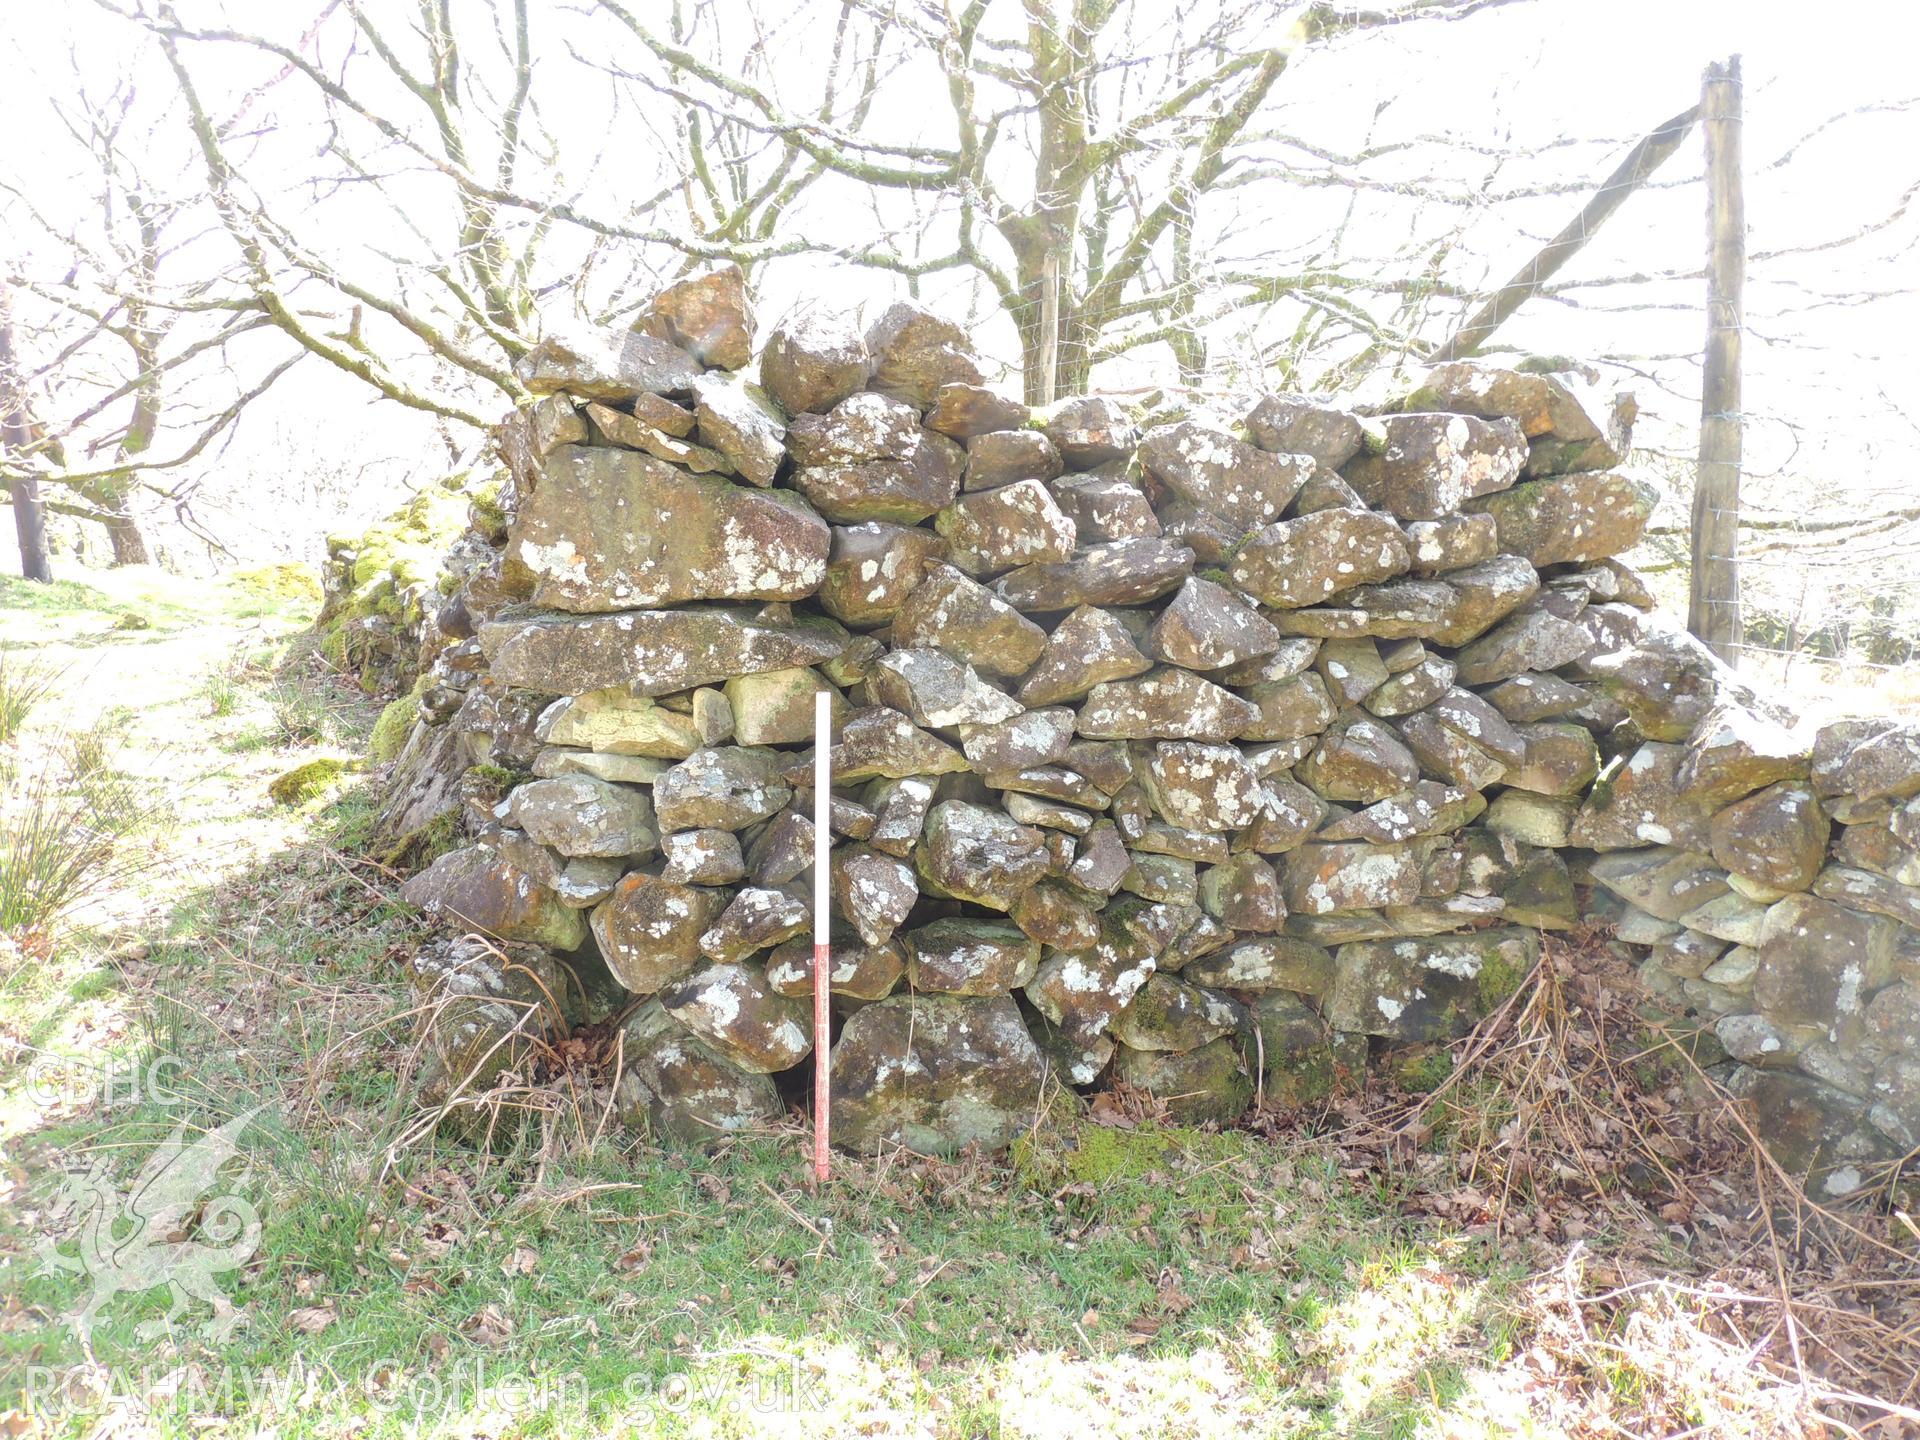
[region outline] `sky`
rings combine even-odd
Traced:
[[[1270,126],[1338,148],[1385,136],[1432,134],[1523,151],[1490,184],[1599,179],[1644,131],[1693,102],[1705,63],[1739,52],[1745,69],[1749,244],[1756,257],[1832,241],[1888,214],[1920,175],[1920,109],[1882,109],[1920,94],[1920,5],[1874,0],[1811,7],[1768,0],[1534,0],[1451,23],[1402,27],[1391,37],[1337,42],[1299,55],[1278,88]],[[1913,214],[1868,243],[1754,261],[1748,287],[1747,399],[1751,494],[1774,508],[1871,507],[1906,489],[1920,452],[1920,409],[1908,400],[1920,355]],[[200,505],[239,549],[290,548],[311,557],[320,531],[373,517],[445,465],[446,437],[421,417],[369,399],[360,385],[309,361],[257,408],[209,470]],[[1500,338],[1539,352],[1623,358],[1647,415],[1640,438],[1653,450],[1685,454],[1692,446],[1704,284],[1689,279],[1665,285],[1582,291],[1579,307],[1536,301]],[[1635,196],[1561,278],[1578,279],[1698,266],[1706,244],[1697,134],[1645,192]],[[78,37],[83,72],[100,79],[118,72],[130,34],[86,0],[4,0],[7,24],[26,70],[8,105],[30,118],[72,82],[66,49]],[[1223,249],[1283,234],[1307,252],[1337,220],[1337,195],[1308,190],[1282,200],[1252,188],[1230,193],[1214,215]],[[1497,285],[1564,221],[1579,201],[1562,195],[1470,216],[1467,275]],[[797,305],[880,303],[897,281],[796,263],[771,270],[759,280],[763,328]],[[551,116],[610,201],[647,176],[642,157],[586,153],[601,128],[596,97],[583,86],[576,113]],[[87,206],[53,148],[23,147],[0,159],[49,208]],[[237,25],[298,31],[320,0],[191,0],[189,18],[225,12]],[[838,7],[796,2],[780,34],[798,53],[821,40],[820,18]],[[1101,373],[1104,384],[1156,383],[1171,374],[1164,348]],[[243,91],[259,68],[230,53],[195,57],[210,81]],[[929,278],[922,297],[958,313],[978,300],[950,276]],[[881,119],[907,133],[941,118],[909,97]],[[1011,329],[991,321],[978,330],[990,360],[1012,361]],[[377,243],[382,223],[370,209],[366,223],[338,226],[342,248]],[[1258,319],[1223,327],[1216,353],[1261,339]],[[1356,248],[1400,244],[1385,209]],[[824,199],[808,225],[859,225]],[[1613,145],[1549,148],[1548,139],[1605,136]],[[403,0],[372,0],[372,10],[398,22]],[[288,118],[289,166],[307,136]],[[251,501],[268,488],[282,499],[267,516]]]

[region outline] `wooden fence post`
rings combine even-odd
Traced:
[[[1746,247],[1741,158],[1742,94],[1739,56],[1709,66],[1704,74],[1701,113],[1706,150],[1709,228],[1707,331],[1704,355],[1700,439],[1692,516],[1689,630],[1726,662],[1735,665],[1742,636],[1738,551],[1742,438],[1741,354]]]

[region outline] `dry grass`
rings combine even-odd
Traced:
[[[1377,1086],[1339,1109],[1331,1138],[1353,1166],[1409,1178],[1408,1209],[1494,1236],[1531,1256],[1535,1273],[1513,1305],[1526,1410],[1573,1435],[1781,1436],[1920,1433],[1920,1232],[1899,1204],[1900,1167],[1889,1167],[1876,1188],[1844,1209],[1817,1204],[1761,1147],[1744,1108],[1697,1066],[1686,1035],[1643,1018],[1631,973],[1598,932],[1549,937],[1542,963],[1522,988],[1456,1048],[1454,1072],[1432,1095],[1409,1098]]]

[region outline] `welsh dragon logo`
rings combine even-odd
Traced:
[[[181,1122],[150,1157],[124,1193],[114,1187],[103,1155],[87,1169],[69,1172],[48,1217],[63,1235],[39,1246],[43,1271],[83,1274],[93,1282],[86,1305],[69,1318],[78,1339],[91,1349],[92,1327],[115,1295],[144,1293],[163,1285],[170,1287],[171,1305],[165,1317],[140,1324],[135,1333],[144,1341],[158,1338],[198,1299],[215,1312],[202,1328],[209,1341],[224,1341],[245,1318],[233,1305],[215,1277],[243,1266],[260,1246],[261,1222],[256,1208],[236,1190],[250,1174],[244,1165],[220,1194],[209,1195],[221,1181],[221,1169],[239,1155],[237,1140],[258,1113],[256,1107],[216,1129],[195,1135]],[[72,1243],[76,1253],[63,1253],[61,1244]]]

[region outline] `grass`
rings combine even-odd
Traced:
[[[32,713],[57,687],[63,674],[61,668],[40,658],[0,646],[0,746],[12,744]]]
[[[1644,1117],[1697,1109],[1686,1075],[1637,1053],[1608,1081],[1610,1009],[1549,977],[1522,988],[1430,1096],[1380,1089],[1226,1134],[1162,1128],[1133,1110],[1057,1108],[1011,1159],[836,1158],[833,1179],[813,1189],[799,1120],[699,1156],[549,1118],[484,1153],[440,1140],[405,1146],[404,1066],[415,1028],[396,959],[421,933],[363,849],[377,795],[359,775],[294,813],[271,804],[267,782],[313,753],[275,714],[286,675],[274,643],[224,611],[192,663],[151,661],[179,638],[126,639],[132,672],[173,677],[133,724],[110,725],[66,754],[75,773],[142,773],[170,746],[178,822],[152,836],[194,859],[128,910],[81,917],[0,971],[0,1428],[10,1435],[269,1433],[287,1437],[805,1434],[1322,1436],[1804,1434],[1810,1407],[1842,1403],[1789,1383],[1767,1226],[1735,1145],[1643,1196],[1629,1120],[1665,1145],[1691,1133]],[[228,1340],[210,1341],[199,1301],[152,1341],[138,1329],[167,1315],[165,1291],[120,1295],[82,1344],[70,1326],[90,1279],[44,1257],[64,1167],[97,1163],[123,1188],[180,1124],[195,1134],[250,1115],[225,1178],[260,1214],[259,1250],[222,1282],[246,1321]],[[1858,1293],[1810,1286],[1788,1311],[1804,1335],[1842,1333]],[[375,708],[309,674],[339,739],[363,734]],[[549,1083],[590,1120],[606,1077],[584,1068]],[[231,677],[230,704],[211,705],[204,675]],[[1819,1250],[1821,1221],[1803,1216],[1792,1234]],[[1896,1233],[1888,1215],[1857,1256]],[[96,699],[127,693],[107,675]]]

